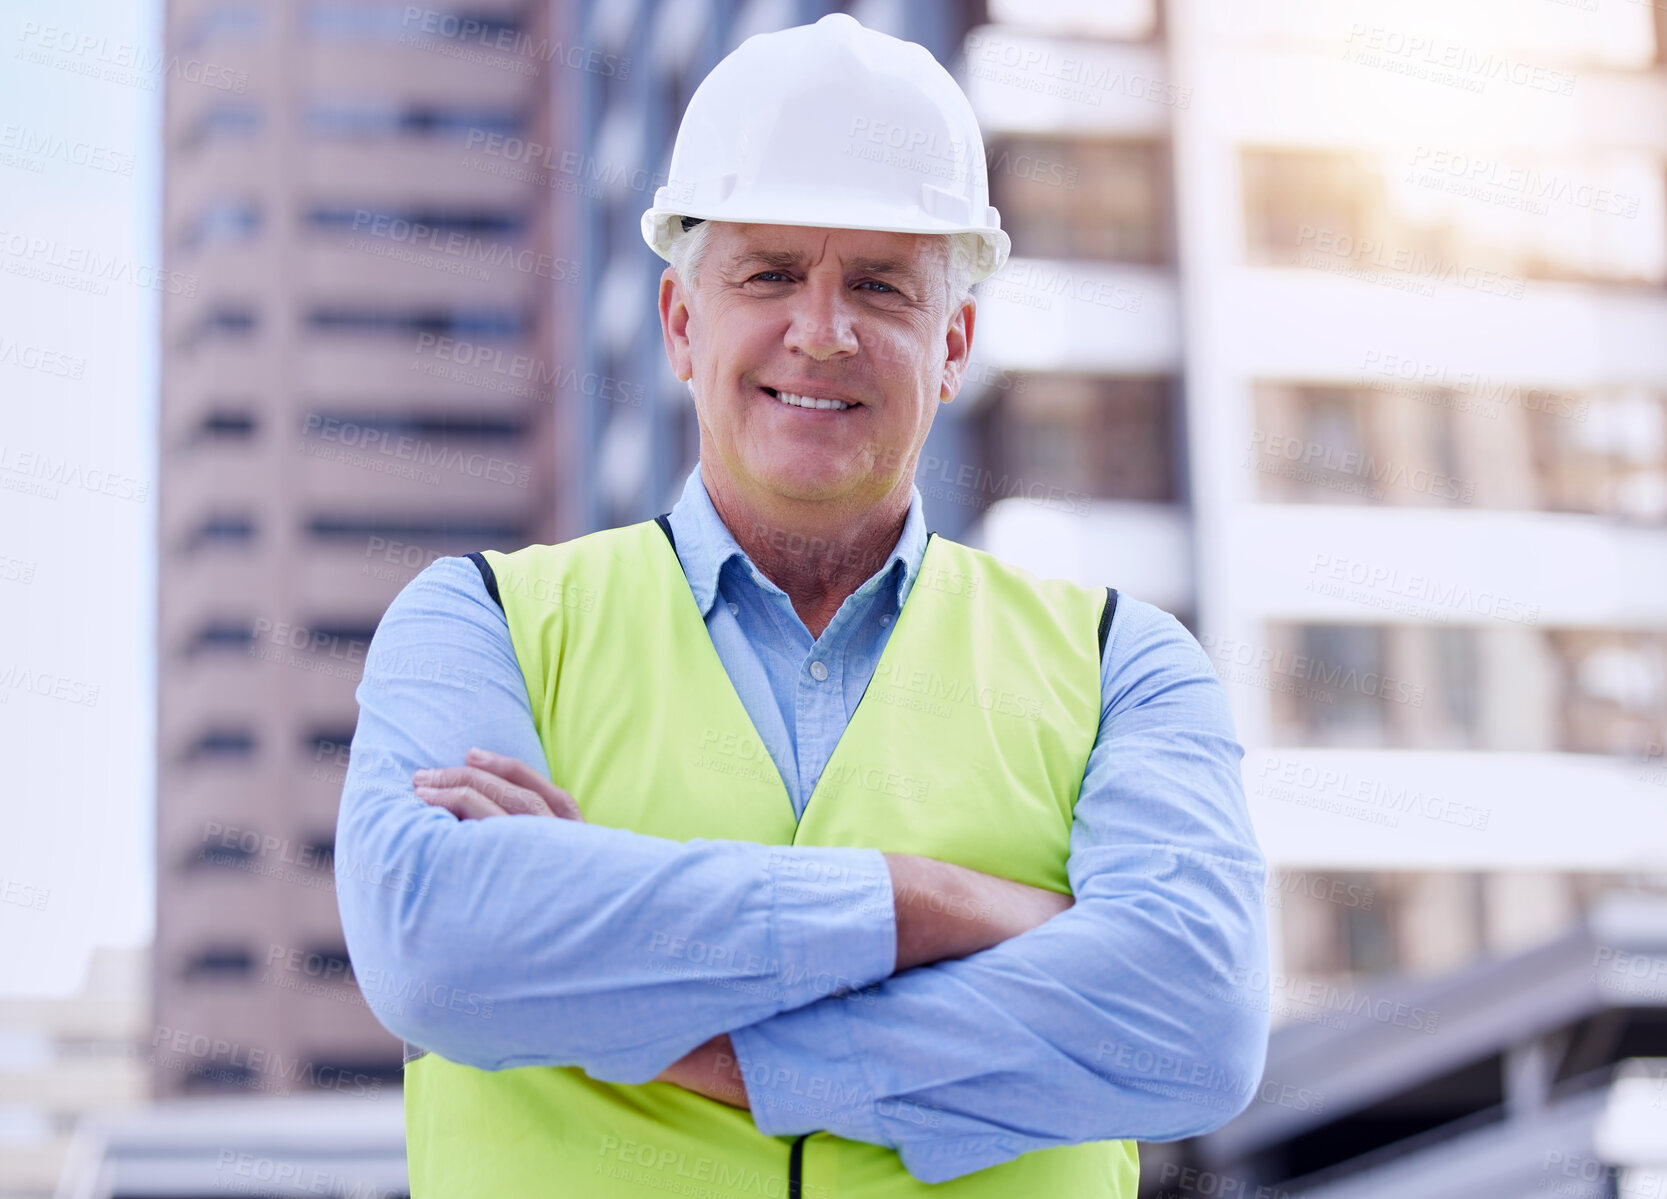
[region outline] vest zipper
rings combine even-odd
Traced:
[[[802,1195],[803,1144],[810,1134],[799,1135],[792,1145],[790,1153],[787,1199],[801,1199]]]

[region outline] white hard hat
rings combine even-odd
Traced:
[[[834,13],[810,24],[750,37],[714,67],[692,95],[678,132],[667,179],[640,220],[645,241],[662,259],[684,230],[682,218],[932,234],[976,232],[983,244],[970,278],[975,283],[1002,268],[1011,244],[988,197],[985,150],[972,106],[953,78],[923,46],[865,28],[848,14]]]

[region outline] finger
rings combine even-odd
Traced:
[[[538,795],[552,814],[563,818],[583,821],[584,817],[574,797],[540,774],[530,765],[516,758],[473,747],[466,756],[468,760]]]
[[[507,814],[524,814],[540,816],[552,816],[556,815],[537,793],[509,782],[488,770],[479,767],[464,766],[422,771],[421,785],[440,788],[451,787],[467,787],[475,790],[498,806]]]
[[[441,787],[418,786],[416,794],[426,803],[445,808],[460,820],[481,819],[509,814],[500,807],[472,788],[463,786]]]

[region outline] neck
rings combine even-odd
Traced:
[[[836,503],[751,496],[719,472],[709,472],[702,462],[702,478],[717,513],[758,569],[789,596],[794,608],[813,637],[819,637],[843,602],[879,569],[897,546],[909,511],[911,480],[905,477],[894,491],[872,507],[856,510]]]

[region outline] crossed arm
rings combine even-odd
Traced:
[[[911,1174],[938,1182],[1050,1145],[1108,1138],[1169,1139],[1215,1128],[1246,1104],[1260,1077],[1266,1003],[1250,985],[1266,962],[1259,855],[1247,823],[1226,707],[1205,656],[1171,618],[1125,597],[1113,629],[1101,733],[1079,799],[1069,868],[1076,905],[1058,915],[1022,906],[1022,887],[997,897],[956,867],[858,849],[771,848],[717,840],[678,843],[567,819],[463,819],[413,794],[414,771],[462,761],[469,745],[485,745],[543,777],[543,757],[504,622],[466,561],[442,558],[402,592],[380,625],[359,691],[361,712],[338,830],[338,897],[355,970],[481,994],[487,1005],[412,1005],[398,1011],[369,986],[366,999],[392,1032],[454,1060],[488,1069],[522,1065],[579,1065],[594,1077],[634,1084],[660,1078],[751,1106],[756,1124],[771,1136],[821,1128],[897,1149]],[[911,896],[933,917],[989,906],[987,921],[915,920]]]
[[[919,855],[885,854],[895,921],[895,971],[975,953],[1039,925],[1072,905],[1073,898]],[[524,762],[472,746],[463,766],[419,769],[413,777],[416,796],[465,820],[517,815],[584,821],[576,799]],[[719,1034],[660,1072],[656,1078],[737,1107],[750,1107],[746,1086],[728,1034]]]

